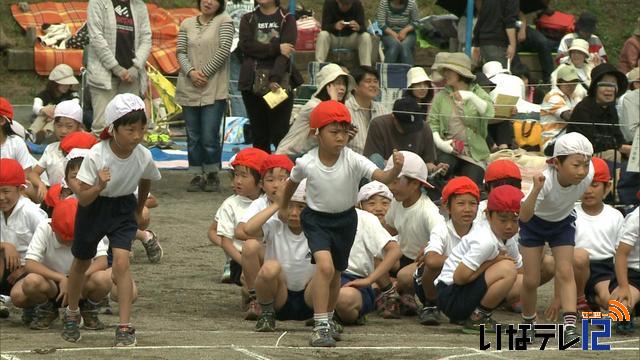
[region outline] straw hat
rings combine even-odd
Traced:
[[[626,75],[629,82],[633,82],[640,81],[640,69],[639,67],[635,67],[635,68],[628,72]]]
[[[475,79],[475,75],[471,71],[471,60],[467,54],[460,52],[454,53],[449,53],[443,61],[439,63],[437,68],[439,72],[442,72],[442,69],[448,69],[453,71],[466,78]]]
[[[431,82],[431,79],[426,72],[423,67],[412,67],[407,73],[407,88],[411,87],[411,85],[424,82],[427,81]]]

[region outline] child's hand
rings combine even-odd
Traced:
[[[44,199],[47,193],[47,189],[48,190],[45,184],[41,182],[40,183],[38,186],[37,193],[36,192],[37,200],[41,202],[44,200]]]
[[[365,288],[371,285],[371,281],[367,278],[360,278],[362,279],[357,279],[350,281],[343,286],[345,286],[359,288]]]
[[[555,322],[558,318],[558,316],[561,306],[560,299],[555,297],[551,305],[545,310],[544,315],[546,320]]]
[[[4,243],[3,247],[5,260],[6,265],[9,271],[12,272],[18,269],[21,265],[20,256],[16,248],[13,244],[9,243]]]
[[[544,175],[540,174],[539,175],[535,175],[533,178],[533,189],[537,191],[541,190],[543,187],[546,179]]]
[[[629,307],[631,295],[630,297],[630,289],[627,285],[627,287],[622,287],[618,286],[611,294],[610,299],[612,300],[616,300],[620,302],[626,306]]]
[[[393,152],[393,157],[394,169],[401,171],[404,164],[404,155],[396,149],[394,149]]]
[[[359,131],[357,126],[353,125],[350,125],[348,131],[349,141],[351,141],[357,135],[358,131]]]
[[[64,279],[60,281],[58,285],[59,289],[59,293],[56,299],[56,301],[62,301],[62,305],[64,306],[67,304],[68,286],[68,278],[65,277]]]
[[[98,172],[98,184],[101,189],[102,189],[106,188],[107,184],[110,180],[111,176],[110,175],[110,170],[106,167],[103,168],[103,169]]]

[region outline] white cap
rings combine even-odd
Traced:
[[[143,101],[139,96],[129,93],[123,93],[115,96],[107,105],[105,109],[105,124],[107,127],[123,116],[133,111],[140,110],[145,110],[145,105]]]
[[[405,176],[409,178],[418,180],[428,187],[433,188],[433,186],[427,181],[428,177],[428,170],[426,164],[422,158],[418,155],[412,152],[408,151],[400,151],[404,156],[404,164],[399,176]],[[388,160],[384,171],[390,170],[393,166],[393,154]]]
[[[54,113],[54,117],[65,117],[70,118],[81,124],[83,123],[83,111],[79,104],[77,100],[68,100],[58,103],[55,107]]]
[[[581,52],[587,56],[589,56],[589,44],[586,40],[579,38],[577,38],[572,40],[571,45],[569,49],[569,51],[577,51]]]
[[[10,123],[10,127],[14,133],[20,137],[24,140],[32,140],[29,138],[29,134],[21,124],[17,121],[13,121]]]
[[[423,67],[412,67],[407,73],[407,88],[411,87],[411,85],[424,82],[427,81],[431,82],[431,79],[427,74]]]
[[[378,181],[373,181],[368,183],[361,187],[357,197],[357,202],[360,203],[368,200],[372,197],[376,195],[380,195],[390,200],[393,200],[393,196],[391,192],[388,187],[384,184]]]
[[[292,196],[290,201],[306,203],[306,179],[303,179],[299,184],[296,190]]]
[[[66,155],[65,159],[68,161],[77,158],[84,158],[88,156],[92,150],[88,149],[78,148],[74,148]]]
[[[48,79],[62,85],[75,85],[79,83],[74,74],[73,70],[70,65],[64,64],[60,64],[53,68],[49,75]]]
[[[490,79],[496,75],[498,74],[505,73],[510,74],[509,70],[503,68],[501,63],[498,61],[491,61],[486,63],[485,63],[482,68],[483,73]]]
[[[593,147],[591,142],[583,135],[577,132],[572,132],[560,136],[555,142],[553,156],[554,158],[558,156],[577,154],[588,156],[593,156]]]

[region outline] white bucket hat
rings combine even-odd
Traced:
[[[404,157],[404,164],[401,172],[398,177],[405,176],[409,178],[418,180],[425,186],[430,188],[434,188],[427,180],[429,175],[428,170],[426,164],[422,158],[418,155],[412,152],[408,151],[400,151]],[[394,165],[393,159],[393,155],[391,155],[386,164],[385,171],[390,170]]]
[[[589,54],[589,46],[588,42],[584,40],[579,38],[576,38],[572,40],[571,45],[569,49],[569,51],[578,51],[584,53],[588,58]]]
[[[423,67],[412,67],[407,73],[407,88],[409,88],[414,84],[421,83],[427,81],[431,82],[431,79],[426,72]]]
[[[77,100],[67,100],[63,101],[56,105],[54,112],[54,118],[59,117],[65,117],[70,118],[81,124],[83,123],[83,111],[79,104]]]
[[[341,76],[346,76],[348,80],[346,86],[346,94],[349,94],[351,90],[355,88],[355,81],[352,76],[347,73],[338,65],[333,63],[329,63],[321,68],[319,72],[316,75],[317,90],[312,96],[317,96],[323,88]]]
[[[482,68],[482,72],[490,79],[495,76],[499,74],[510,74],[509,70],[503,68],[501,63],[498,61],[492,61],[485,63]]]
[[[79,84],[78,80],[75,78],[73,70],[69,65],[65,64],[60,64],[53,68],[49,75],[48,79],[62,85],[75,85]]]

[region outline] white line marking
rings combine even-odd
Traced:
[[[284,331],[279,337],[276,342],[275,347],[279,347],[278,346],[281,340],[287,333],[287,331]]]
[[[622,340],[614,341],[603,343],[601,344],[614,344],[623,343],[632,342],[636,342],[640,341],[636,338],[637,339],[632,339]]]
[[[468,357],[481,356],[486,356],[494,358],[503,359],[508,359],[506,358],[498,355],[493,352],[482,351],[478,349],[466,347],[460,347],[461,351],[462,349],[472,351],[471,353],[452,355],[448,356],[438,359],[439,360],[445,360],[461,358]]]
[[[14,355],[6,355],[2,354],[1,356],[0,354],[0,359],[5,360],[20,360],[20,358]]]
[[[254,359],[259,360],[270,360],[270,359],[254,352],[248,350],[244,348],[236,347],[232,347],[232,349],[236,351],[244,354]]]

